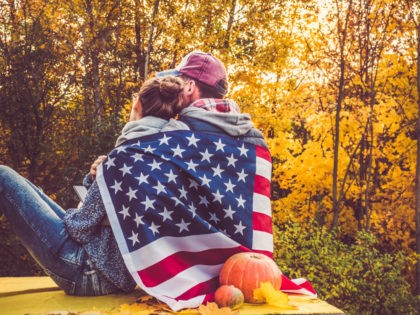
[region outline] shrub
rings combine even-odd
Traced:
[[[307,228],[295,223],[275,228],[275,259],[282,271],[290,278],[304,277],[311,281],[320,298],[340,308],[348,314],[418,314],[418,303],[412,294],[410,284],[404,277],[406,267],[410,262],[410,258],[402,252],[389,253],[379,252],[377,240],[373,234],[366,232],[359,232],[354,243],[346,244],[339,239],[338,232],[331,232],[315,223],[309,224]]]

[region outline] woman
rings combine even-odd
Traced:
[[[70,295],[89,296],[102,295],[119,292],[130,292],[135,288],[135,283],[125,266],[110,226],[106,224],[106,214],[97,184],[94,180],[96,165],[103,158],[99,158],[93,165],[87,183],[89,191],[81,207],[64,210],[37,187],[7,166],[0,165],[0,210],[5,214],[13,229],[23,244],[34,258],[61,289]],[[145,82],[139,91],[139,95],[133,103],[130,118],[117,141],[117,145],[133,138],[159,132],[163,125],[181,109],[183,83],[179,78],[169,76],[162,78],[153,78]]]

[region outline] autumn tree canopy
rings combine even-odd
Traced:
[[[417,50],[416,22],[419,9],[415,2],[384,0],[277,0],[267,1],[247,0],[209,1],[187,0],[120,0],[116,1],[82,0],[68,1],[38,0],[0,0],[0,163],[12,166],[42,187],[63,205],[73,206],[75,201],[69,192],[71,185],[81,180],[96,156],[111,149],[131,106],[131,96],[146,78],[158,71],[172,67],[187,53],[193,50],[211,52],[224,61],[228,69],[230,84],[229,96],[237,101],[243,111],[250,113],[256,125],[266,135],[273,157],[273,208],[276,225],[292,220],[303,223],[313,219],[330,228],[340,227],[346,236],[353,238],[358,230],[373,231],[387,249],[402,248],[412,254],[415,242],[415,180],[417,104]]]

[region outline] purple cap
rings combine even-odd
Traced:
[[[178,76],[182,74],[212,87],[214,87],[225,95],[228,91],[218,84],[220,80],[224,79],[227,80],[226,70],[222,62],[211,54],[198,51],[193,51],[184,57],[179,65],[174,69],[163,71],[156,74],[157,77],[162,77],[168,75]]]

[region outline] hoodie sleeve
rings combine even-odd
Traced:
[[[106,211],[96,181],[94,181],[89,189],[88,193],[85,200],[80,208],[72,208],[67,210],[64,218],[64,222],[71,237],[76,241],[83,244],[87,243],[100,233],[102,228],[111,228],[100,225],[106,216]]]

